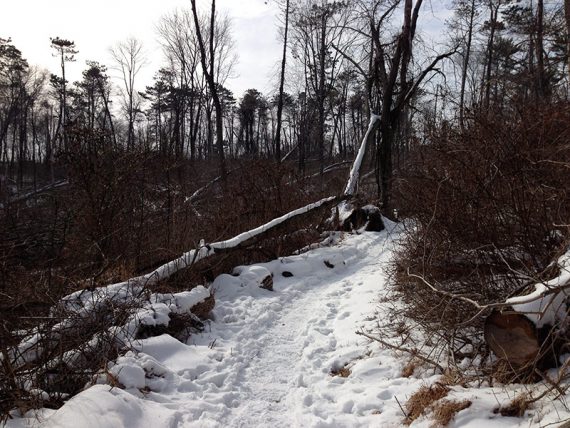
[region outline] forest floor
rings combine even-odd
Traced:
[[[338,235],[335,244],[259,265],[273,272],[275,291],[267,291],[237,276],[220,275],[211,286],[215,293],[216,305],[204,331],[193,335],[185,344],[166,334],[138,341],[134,350],[119,358],[109,370],[120,387],[100,384],[88,388],[57,410],[44,409],[9,421],[7,426],[88,427],[366,427],[403,427],[407,411],[406,402],[418,389],[442,380],[430,367],[418,365],[413,372],[402,373],[411,360],[409,356],[382,348],[379,344],[356,334],[359,329],[373,333],[379,318],[388,315],[390,289],[387,284],[386,267],[398,238],[398,227],[388,223],[388,231]],[[537,391],[545,385],[515,385],[490,387],[484,383],[473,387],[451,386],[446,399],[471,404],[456,413],[449,426],[464,427],[506,427],[551,426],[570,417],[564,402],[547,400],[535,403],[520,417],[503,417],[495,410],[530,390]],[[434,412],[429,409],[411,423],[413,427],[434,427]]]

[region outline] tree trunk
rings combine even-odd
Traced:
[[[570,0],[564,0],[565,16],[566,25],[567,37],[567,52],[566,50],[568,64],[567,65],[568,78],[570,79]]]
[[[290,0],[286,0],[285,17],[285,26],[284,35],[283,52],[281,68],[281,72],[278,103],[277,110],[277,121],[275,137],[275,155],[277,163],[281,161],[281,132],[282,122],[283,100],[286,61],[289,19],[289,10]]]
[[[543,31],[544,33],[543,25],[544,5],[543,0],[538,0],[537,9],[536,29],[537,29],[536,55],[537,61],[537,75],[536,77],[537,93],[539,99],[543,99],[547,94],[547,93],[544,64],[544,53]]]
[[[483,106],[488,109],[490,105],[491,77],[491,73],[492,65],[494,54],[495,32],[497,23],[499,6],[495,7],[491,1],[490,8],[491,12],[490,27],[490,34],[487,49],[487,55],[485,80],[484,87],[485,89],[483,102]]]
[[[325,59],[326,51],[326,45],[325,41],[326,37],[326,29],[327,21],[326,12],[323,12],[321,23],[321,41],[319,56],[319,90],[318,99],[319,97],[318,110],[319,119],[318,128],[318,142],[319,146],[318,149],[320,173],[321,177],[323,175],[324,167],[325,122],[325,93],[326,89],[325,84],[325,71],[326,63]]]
[[[471,4],[469,20],[468,32],[467,36],[466,49],[463,65],[461,80],[460,101],[460,125],[463,130],[464,127],[464,121],[465,99],[465,93],[467,74],[471,51],[472,43],[473,27],[475,11],[475,0],[471,0]]]
[[[223,140],[223,120],[221,103],[219,98],[217,85],[215,81],[214,70],[215,70],[214,63],[215,63],[214,50],[215,20],[215,0],[212,0],[211,14],[210,19],[210,39],[209,43],[210,57],[210,66],[209,71],[206,62],[207,55],[198,17],[196,4],[196,0],[191,0],[193,14],[201,57],[201,64],[212,96],[216,117],[216,143],[218,151],[218,155],[220,166],[220,175],[224,183],[226,179],[227,173],[225,162]]]

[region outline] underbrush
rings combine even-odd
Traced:
[[[391,267],[394,294],[405,304],[394,308],[391,325],[380,328],[388,335],[398,323],[407,331],[422,331],[421,335],[409,335],[408,345],[414,349],[429,349],[445,360],[456,370],[481,376],[494,376],[496,367],[488,360],[489,352],[483,338],[483,325],[490,310],[482,310],[486,305],[503,302],[511,296],[520,294],[528,287],[558,275],[554,262],[570,245],[570,199],[567,193],[570,186],[570,106],[562,105],[526,107],[507,116],[498,111],[473,119],[464,131],[443,127],[432,134],[428,143],[417,148],[396,179],[397,204],[401,209],[401,215],[409,219],[399,250]]]
[[[100,296],[88,305],[90,309],[62,306],[62,298],[76,292],[83,296],[93,296],[98,287],[123,281],[145,273],[191,249],[200,248],[200,241],[213,242],[232,237],[322,197],[341,192],[344,172],[327,174],[323,185],[299,175],[293,165],[279,165],[267,160],[228,161],[229,176],[225,182],[217,178],[215,164],[204,161],[195,162],[166,159],[156,154],[106,149],[94,150],[79,149],[61,155],[60,161],[67,171],[68,181],[65,185],[7,203],[0,213],[0,297],[0,421],[16,408],[23,412],[38,407],[57,407],[80,390],[112,360],[129,349],[131,340],[167,333],[183,340],[201,326],[201,322],[211,310],[213,298],[190,314],[172,313],[167,324],[149,324],[137,329],[128,328],[146,307],[157,303],[157,296],[170,296],[208,282],[237,265],[249,264],[288,255],[318,240],[322,213],[310,214],[277,228],[249,246],[200,261],[191,269],[183,269],[165,280],[145,285],[127,300]]]

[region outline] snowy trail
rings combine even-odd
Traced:
[[[348,316],[347,312],[338,316],[336,307],[339,299],[344,299],[351,290],[350,281],[342,280],[326,285],[318,286],[292,301],[280,311],[280,314],[260,337],[252,344],[248,342],[246,346],[252,346],[250,363],[243,373],[242,381],[246,392],[241,400],[242,404],[231,412],[223,422],[225,426],[245,427],[257,425],[261,419],[267,426],[280,427],[292,426],[290,410],[301,405],[307,405],[313,400],[308,394],[302,403],[294,402],[306,387],[303,378],[317,370],[319,376],[328,376],[331,368],[324,366],[318,355],[325,355],[335,350],[337,345],[337,340],[332,334],[331,323]]]
[[[362,356],[367,350],[366,342],[354,333],[367,317],[372,315],[384,282],[383,263],[389,258],[392,243],[388,232],[357,235],[347,235],[340,244],[261,264],[274,274],[274,292],[261,289],[256,284],[246,283],[238,276],[220,275],[212,285],[216,298],[213,320],[202,334],[194,335],[185,345],[166,335],[142,340],[136,350],[120,358],[112,370],[125,389],[96,385],[80,394],[47,419],[46,426],[88,426],[135,426],[242,427],[269,426],[273,427],[318,426],[323,423],[346,426],[367,426],[372,411],[381,407],[377,397],[365,388],[355,388],[362,400],[344,399],[341,387],[359,379],[333,377],[330,373]],[[98,419],[86,418],[86,414],[99,414]],[[390,365],[386,369],[392,376],[394,369]],[[284,277],[282,272],[290,272],[292,277]],[[83,416],[78,425],[78,414]]]
[[[228,379],[224,389],[239,395],[231,397],[238,402],[236,407],[229,405],[226,412],[220,412],[216,415],[200,414],[198,426],[214,418],[220,426],[244,427],[255,426],[289,427],[295,419],[302,426],[309,416],[297,414],[299,408],[310,408],[314,399],[307,382],[314,378],[331,380],[330,371],[337,366],[345,364],[335,360],[343,355],[342,345],[337,348],[338,339],[333,332],[335,325],[344,320],[353,335],[353,343],[360,341],[354,333],[357,327],[353,320],[347,319],[355,312],[347,309],[340,314],[338,306],[349,301],[355,276],[364,269],[366,276],[371,268],[369,257],[375,257],[381,254],[367,254],[371,241],[362,247],[341,251],[337,248],[320,250],[315,261],[310,255],[287,259],[292,263],[264,264],[275,273],[275,292],[278,296],[269,295],[270,304],[258,296],[256,301],[252,301],[251,314],[255,314],[236,333],[233,341],[237,346],[230,351],[236,354],[234,368],[238,370],[238,375],[232,379]],[[228,320],[233,320],[236,308],[222,303],[218,309]],[[303,273],[285,281],[279,273],[279,267]],[[215,285],[219,289],[233,289],[228,283],[235,282],[234,278],[220,278]],[[351,347],[346,358],[348,362],[357,351]],[[363,313],[355,313],[354,318],[360,318]],[[335,268],[326,267],[325,260]],[[371,292],[368,301],[373,301],[374,297]],[[361,301],[363,296],[355,296],[357,301]],[[368,303],[363,308],[370,310]]]
[[[287,308],[287,312],[282,314],[255,344],[255,348],[251,352],[251,361],[248,366],[243,372],[243,384],[245,393],[238,408],[234,409],[224,422],[225,426],[255,426],[262,416],[266,424],[273,426],[288,426],[287,418],[289,394],[295,386],[292,376],[296,371],[303,345],[302,341],[304,322],[309,314],[309,306],[300,304],[308,298],[304,298]]]
[[[105,382],[88,388],[56,411],[44,409],[38,416],[45,427],[157,427],[276,427],[401,427],[405,416],[399,403],[404,403],[418,389],[439,379],[428,368],[419,370],[409,377],[402,377],[402,369],[409,359],[371,343],[354,333],[361,327],[373,329],[376,321],[387,313],[383,297],[388,296],[385,267],[392,254],[396,232],[386,232],[346,235],[335,245],[257,265],[270,271],[274,277],[274,292],[262,289],[244,273],[250,268],[244,267],[239,276],[221,275],[212,284],[216,299],[213,317],[204,332],[193,335],[186,344],[166,335],[141,340],[134,350],[119,358],[110,370],[123,388],[111,387]],[[507,402],[520,392],[515,386],[509,389],[456,387],[450,394],[454,398],[473,402],[469,408],[458,413],[450,427],[504,427],[537,426],[558,420],[565,411],[553,403],[547,411],[527,412],[524,418],[504,418],[493,412],[499,401]],[[33,414],[9,422],[8,426],[38,426]],[[431,427],[434,423],[427,415],[413,422],[412,427]],[[330,374],[346,367],[345,377]]]

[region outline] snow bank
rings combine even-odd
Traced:
[[[142,286],[130,283],[120,283],[90,291],[85,290],[74,293],[62,299],[61,305],[72,317],[68,318],[52,327],[49,334],[55,344],[65,334],[70,334],[88,318],[96,315],[97,311],[106,308],[112,308],[119,303],[128,304],[132,308],[132,313],[123,325],[110,327],[105,335],[98,331],[90,338],[86,338],[86,346],[90,349],[95,349],[108,337],[112,337],[122,347],[128,347],[135,338],[141,326],[168,326],[171,313],[189,313],[192,307],[206,300],[210,295],[210,291],[201,285],[189,291],[172,294],[145,294]],[[39,333],[33,333],[22,341],[16,349],[10,350],[9,355],[13,365],[19,366],[36,359],[45,352],[41,344],[45,334]],[[64,357],[64,361],[71,363],[75,358],[80,358],[85,349],[71,350]]]

